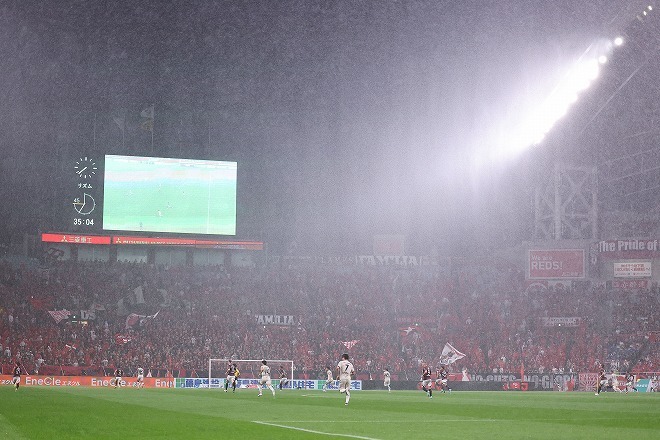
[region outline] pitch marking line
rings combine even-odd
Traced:
[[[277,423],[410,423],[410,420],[278,420]],[[510,420],[498,419],[439,419],[437,420],[426,421],[423,423],[434,423],[457,422],[467,422],[471,423],[478,422],[511,422]],[[267,424],[273,424],[272,422],[258,421],[253,421],[254,423]],[[572,419],[558,419],[561,420],[574,420]],[[544,422],[547,419],[543,419]]]
[[[333,433],[314,430],[296,427],[266,422],[257,421],[253,421],[253,423],[264,425],[277,427],[294,430],[323,435],[341,437],[345,437],[358,439],[365,440],[380,440],[375,438],[363,436],[344,434]]]

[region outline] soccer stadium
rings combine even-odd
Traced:
[[[134,0],[47,3],[11,0],[0,6],[0,429],[0,439],[74,439],[339,438],[377,440],[409,438],[522,439],[656,439],[660,433],[660,6],[649,0],[589,0],[582,2],[395,0],[370,1],[286,0],[277,2]]]

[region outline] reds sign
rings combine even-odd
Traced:
[[[528,267],[528,279],[579,279],[585,277],[585,253],[583,249],[552,249],[548,250],[529,250]]]

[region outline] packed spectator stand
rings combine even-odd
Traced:
[[[280,262],[256,268],[224,267],[162,267],[133,263],[79,263],[64,260],[46,266],[0,262],[0,354],[3,373],[8,373],[12,363],[20,359],[30,373],[108,375],[119,365],[131,375],[139,365],[154,376],[206,376],[209,358],[293,359],[296,378],[320,378],[326,366],[335,366],[342,352],[350,352],[360,379],[379,379],[385,366],[393,372],[393,379],[417,379],[421,361],[437,366],[446,341],[467,355],[451,367],[454,371],[483,372],[593,372],[595,362],[605,360],[613,371],[658,371],[658,289],[621,292],[587,282],[550,286],[529,286],[522,272],[511,266],[474,261],[440,266],[359,265],[344,263],[329,264]],[[92,311],[96,318],[55,321],[48,310]],[[294,315],[296,325],[260,325],[254,315]],[[580,317],[579,326],[568,327],[540,325],[543,317]],[[127,329],[127,317],[131,312],[148,318]]]

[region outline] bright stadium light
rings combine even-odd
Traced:
[[[489,149],[481,153],[481,157],[473,161],[475,170],[497,159],[501,160],[513,157],[528,148],[542,143],[558,121],[567,115],[582,93],[592,85],[600,75],[604,65],[608,63],[614,50],[625,43],[623,35],[619,35],[611,39],[601,39],[591,44],[573,65],[566,72],[559,82],[547,97],[535,105],[531,103],[526,103],[526,109],[519,108],[515,111],[524,117],[519,122],[507,121],[489,130],[486,135],[488,140]],[[649,15],[648,11],[653,10],[652,6],[648,6],[644,11],[644,15]],[[509,122],[516,125],[506,126]]]
[[[566,75],[555,88],[552,92],[536,109],[531,111],[526,119],[517,129],[511,132],[506,142],[506,147],[497,150],[496,155],[509,154],[514,154],[521,151],[530,146],[540,144],[552,129],[554,125],[568,113],[572,105],[578,100],[580,92],[585,91],[600,74],[600,65],[603,61],[595,57],[580,60]]]
[[[654,8],[650,5],[647,7],[649,11],[652,11],[653,9]]]

